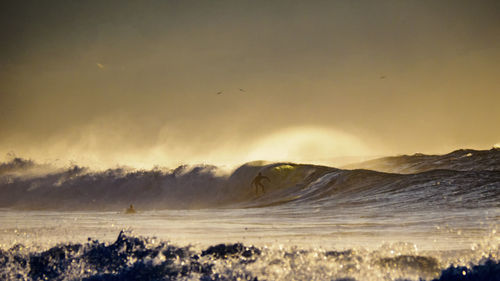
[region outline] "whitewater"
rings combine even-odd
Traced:
[[[175,169],[158,168],[147,170],[120,168],[98,171],[78,166],[63,168],[19,158],[0,164],[0,280],[500,280],[500,149],[488,150],[459,150],[443,155],[406,155],[382,158],[338,168],[308,164],[255,162],[247,163],[230,172],[211,165],[180,166]],[[259,172],[271,179],[265,185],[265,193],[257,193],[251,182]],[[132,203],[138,213],[128,215],[124,211]]]

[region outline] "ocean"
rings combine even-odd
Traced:
[[[98,171],[78,166],[59,168],[19,158],[0,164],[0,280],[345,280],[500,280],[500,149],[485,150],[459,150],[443,155],[406,155],[382,158],[339,168],[309,164],[253,162],[245,164],[229,172],[212,165],[185,165],[175,169],[157,168],[146,170],[119,168]],[[263,182],[265,192],[252,186],[252,181],[259,172],[270,179]],[[125,211],[132,203],[136,212],[128,215]]]

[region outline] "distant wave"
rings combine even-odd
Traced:
[[[485,151],[473,152],[479,155],[477,166],[485,169],[451,170],[435,169],[414,174],[386,173],[368,170],[343,170],[331,167],[290,163],[272,163],[252,162],[239,167],[230,174],[224,174],[215,166],[206,165],[196,166],[181,166],[175,169],[134,170],[119,168],[96,172],[77,166],[65,169],[58,169],[45,165],[39,165],[31,161],[17,158],[7,163],[0,164],[0,208],[71,210],[121,210],[132,203],[140,209],[188,209],[222,207],[233,208],[260,207],[287,204],[311,204],[320,205],[326,208],[340,206],[360,206],[402,208],[432,208],[436,206],[456,208],[469,208],[500,207],[500,171],[493,169],[499,165],[490,159],[497,159],[498,150]],[[259,171],[270,178],[270,182],[265,184],[266,193],[257,196],[251,182]],[[456,167],[461,160],[469,164],[471,156],[461,156],[456,152],[443,157],[449,160],[452,154]],[[406,155],[399,158],[402,165],[406,162]],[[428,163],[425,157],[416,156]]]
[[[253,246],[249,247],[239,243],[214,245],[202,250],[197,250],[190,247],[180,247],[166,242],[135,236],[121,232],[114,243],[106,244],[89,238],[89,242],[84,244],[62,244],[43,251],[34,250],[18,244],[7,250],[0,250],[0,280],[98,280],[102,281],[119,280],[266,280],[386,280],[389,275],[395,280],[422,280],[445,281],[453,280],[482,281],[498,280],[500,276],[500,262],[492,257],[482,259],[469,267],[443,264],[438,258],[412,254],[387,255],[377,251],[365,253],[352,250],[337,251],[311,250],[261,249]]]
[[[472,171],[493,170],[500,171],[500,148],[495,147],[490,150],[482,150],[462,149],[443,155],[427,155],[419,153],[411,155],[407,155],[387,157],[380,158],[364,162],[347,165],[342,168],[351,169],[367,169],[393,173],[417,173],[439,169],[466,171]]]

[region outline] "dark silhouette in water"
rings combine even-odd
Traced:
[[[127,209],[126,209],[125,213],[127,214],[131,214],[136,213],[136,211],[133,206],[133,204],[130,204],[130,207]]]
[[[263,186],[262,180],[266,180],[270,182],[270,180],[267,176],[263,176],[261,172],[258,173],[258,174],[253,180],[251,184],[256,187],[256,195],[258,195],[258,188],[260,187],[262,188],[262,192],[265,193],[264,184]]]

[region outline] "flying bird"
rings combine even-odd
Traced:
[[[100,63],[96,63],[97,67],[100,69],[104,69],[104,65]]]
[[[220,91],[215,94],[220,95],[223,93],[223,92],[224,91]]]
[[[384,75],[380,76],[380,79],[385,79],[386,77],[387,76]]]
[[[240,88],[239,87],[239,91],[244,92],[246,92],[244,89]]]

